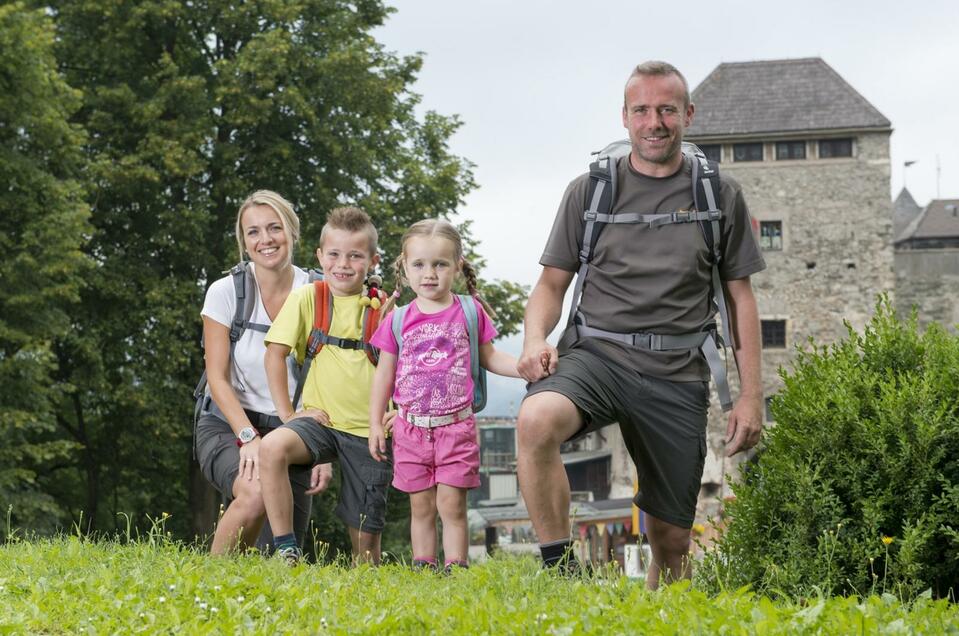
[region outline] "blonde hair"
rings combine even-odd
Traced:
[[[464,277],[468,293],[479,301],[482,307],[491,318],[495,318],[496,315],[492,308],[478,292],[477,278],[475,269],[464,256],[462,237],[454,226],[444,219],[425,219],[413,224],[401,237],[401,252],[393,262],[393,268],[397,289],[384,305],[381,315],[385,315],[395,306],[399,290],[407,284],[403,267],[407,242],[412,238],[417,237],[428,238],[439,237],[450,241],[454,248],[454,259],[460,266],[460,270]]]
[[[246,253],[242,220],[243,214],[248,208],[258,205],[266,205],[275,211],[279,218],[290,247],[289,254],[292,262],[293,248],[300,238],[300,223],[291,203],[278,193],[268,190],[258,190],[250,195],[243,201],[237,213],[235,231],[240,261],[244,260]]]
[[[352,206],[333,208],[327,216],[326,221],[321,231],[319,243],[321,250],[329,229],[335,229],[344,230],[352,233],[363,232],[367,234],[369,241],[370,256],[377,254],[378,244],[378,233],[369,215],[360,208]]]

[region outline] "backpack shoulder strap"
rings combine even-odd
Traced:
[[[402,332],[402,325],[409,306],[408,304],[403,306],[396,306],[392,312],[391,325],[391,330],[397,345],[397,356],[398,358],[402,350],[403,341]]]
[[[312,361],[323,346],[323,337],[328,330],[332,319],[333,303],[332,295],[326,282],[322,279],[313,281],[314,301],[314,316],[313,325],[307,341],[303,362],[300,367],[297,379],[297,384],[292,402],[294,410],[298,410],[298,404],[302,394]]]
[[[477,412],[485,408],[486,396],[486,381],[485,370],[481,368],[479,357],[479,335],[478,314],[474,298],[469,295],[456,295],[463,310],[466,320],[470,351],[471,373],[474,385],[473,411]]]
[[[362,320],[361,337],[365,352],[372,365],[377,366],[379,359],[379,349],[369,343],[379,325],[382,315],[381,308],[386,299],[385,293],[379,292],[377,296],[379,302],[375,308],[371,304],[365,307]]]
[[[578,257],[580,263],[569,313],[569,325],[574,324],[579,302],[591,259],[601,231],[606,224],[605,220],[611,213],[616,194],[617,169],[616,156],[601,155],[589,165],[589,182],[585,201],[583,238]]]

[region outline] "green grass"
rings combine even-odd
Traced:
[[[0,544],[0,634],[75,633],[95,634],[140,633],[232,634],[237,633],[440,633],[490,633],[784,634],[803,633],[848,634],[904,633],[959,634],[959,606],[922,598],[907,606],[892,597],[808,599],[804,602],[774,602],[741,589],[710,597],[680,584],[658,593],[647,593],[641,584],[618,576],[570,581],[541,570],[533,559],[500,558],[447,577],[412,571],[400,565],[349,569],[339,565],[286,567],[282,562],[253,555],[217,559],[160,538],[131,543],[97,542],[71,537]]]

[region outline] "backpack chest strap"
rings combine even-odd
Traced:
[[[623,212],[615,214],[604,214],[586,210],[584,214],[584,220],[607,224],[646,224],[652,227],[674,224],[697,222],[718,222],[723,215],[719,209],[710,209],[705,211],[680,211],[664,213],[641,213]]]

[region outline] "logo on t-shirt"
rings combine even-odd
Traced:
[[[429,367],[433,367],[447,359],[449,355],[449,353],[445,351],[441,351],[435,347],[431,347],[419,357],[421,363]]]

